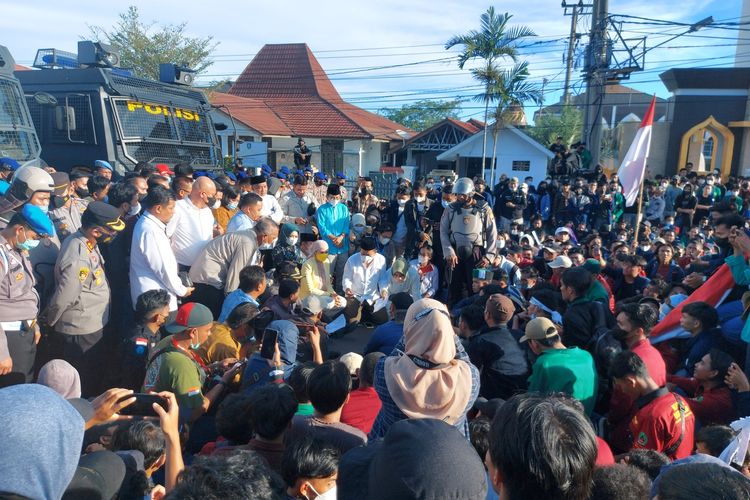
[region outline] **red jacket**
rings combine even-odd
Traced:
[[[695,417],[686,401],[681,397],[663,387],[640,398],[637,403],[639,409],[630,423],[630,431],[633,449],[651,449],[665,453],[672,460],[684,458],[691,455],[694,447],[694,439]],[[683,410],[680,411],[678,400],[683,403]],[[677,446],[676,450],[670,449]]]
[[[375,419],[380,410],[382,404],[377,393],[373,387],[361,388],[351,391],[348,402],[344,405],[341,415],[341,422],[350,425],[359,429],[366,434],[369,434]]]
[[[668,380],[676,385],[688,394],[689,398],[687,400],[692,411],[703,426],[712,425],[727,425],[736,419],[736,413],[733,405],[731,392],[729,388],[725,386],[711,389],[706,389],[699,381],[694,378],[669,376]]]

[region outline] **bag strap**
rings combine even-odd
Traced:
[[[685,413],[686,411],[684,403],[680,397],[676,393],[672,393],[677,403],[680,416],[680,421],[681,425],[680,434],[677,440],[673,445],[663,451],[668,456],[675,454],[682,442],[685,434]]]

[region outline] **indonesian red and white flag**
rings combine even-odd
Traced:
[[[652,127],[655,108],[655,96],[654,96],[630,147],[618,171],[618,177],[623,189],[622,193],[625,199],[625,204],[629,207],[636,203],[638,197],[638,193],[643,180],[646,164],[649,154],[652,132]]]
[[[686,338],[691,335],[680,324],[682,309],[686,304],[700,301],[708,304],[715,308],[722,304],[735,285],[731,270],[727,264],[723,264],[709,279],[663,318],[652,330],[650,334],[650,342],[654,344],[676,338]]]

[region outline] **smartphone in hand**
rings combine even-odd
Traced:
[[[266,328],[264,332],[260,354],[262,358],[269,360],[273,359],[275,353],[275,349],[278,338],[278,331],[274,329]]]
[[[158,417],[158,415],[153,408],[153,403],[157,403],[166,411],[168,411],[168,403],[167,399],[155,394],[135,393],[122,398],[123,400],[135,397],[136,401],[119,411],[120,415],[143,416],[149,416]]]

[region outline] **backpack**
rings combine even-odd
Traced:
[[[622,351],[622,344],[611,334],[611,328],[607,325],[606,312],[604,311],[605,305],[596,301],[590,302],[594,308],[595,327],[592,335],[585,349],[590,352],[594,360],[597,370],[603,377],[607,377],[609,368],[614,357]]]

